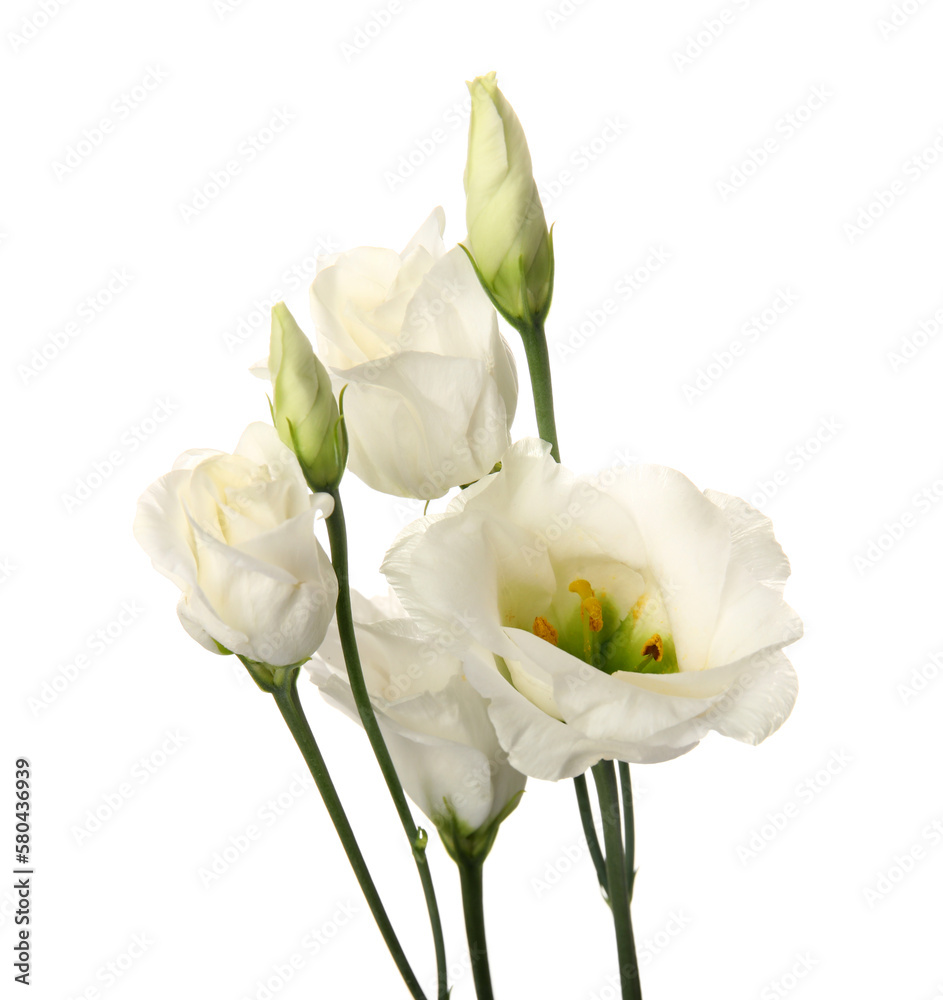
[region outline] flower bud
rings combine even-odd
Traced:
[[[496,84],[494,71],[468,84],[472,102],[467,163],[464,176],[469,253],[494,304],[510,323],[521,330],[543,321],[549,308],[553,281],[552,243],[533,174],[530,154],[520,121]]]
[[[316,493],[339,485],[347,460],[347,437],[343,419],[339,412],[327,371],[316,356],[308,339],[300,329],[284,302],[278,302],[272,309],[272,325],[268,369],[273,388],[273,417],[280,438],[297,456],[309,485]]]

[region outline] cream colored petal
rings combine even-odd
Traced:
[[[155,568],[184,590],[196,583],[195,547],[184,507],[184,499],[187,495],[190,473],[183,469],[172,471],[152,484],[139,500],[134,521],[133,532],[136,539],[150,557]]]
[[[659,587],[672,627],[681,670],[699,670],[709,665],[709,653],[719,611],[732,548],[727,522],[722,512],[678,471],[658,466],[635,465],[607,491],[625,507],[641,535],[646,551],[645,564]]]
[[[318,355],[327,367],[348,368],[387,354],[395,348],[395,342],[409,296],[402,294],[398,315],[387,309],[381,324],[375,314],[378,309],[382,309],[402,266],[401,258],[395,251],[381,248],[361,247],[338,256],[331,265],[319,270],[310,288],[310,304],[318,335]]]
[[[350,447],[349,468],[374,489],[395,495],[430,499],[441,496],[453,487],[475,480],[489,471],[508,445],[507,417],[496,386],[480,361],[407,351],[390,359],[388,364],[362,366],[339,375],[349,385],[344,400]]]

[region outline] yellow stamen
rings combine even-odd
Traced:
[[[578,578],[570,583],[568,590],[581,598],[580,611],[583,628],[583,649],[584,657],[587,663],[593,662],[594,648],[593,634],[601,631],[603,627],[602,607],[589,582],[582,578]]]
[[[663,655],[663,639],[658,633],[654,633],[642,649],[642,656],[652,656],[655,662],[660,662]]]
[[[538,616],[534,618],[533,629],[533,633],[538,637],[556,646],[558,645],[558,632],[543,616]]]

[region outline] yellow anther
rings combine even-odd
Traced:
[[[533,629],[533,633],[538,637],[556,646],[558,645],[558,632],[543,616],[538,616],[534,618]]]
[[[642,656],[651,656],[656,662],[660,662],[662,658],[664,649],[662,637],[658,633],[654,633],[643,647],[642,652]]]

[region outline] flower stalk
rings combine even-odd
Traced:
[[[307,719],[297,693],[298,667],[278,668],[270,673],[271,683],[266,683],[267,678],[261,680],[256,664],[240,657],[259,686],[271,693],[280,712],[299,748],[313,778],[385,943],[412,997],[416,1000],[426,1000],[425,995],[404,953],[376,888]]]
[[[605,859],[600,846],[594,822],[587,784],[585,775],[579,775],[573,779],[582,825],[587,842],[591,858],[595,867],[598,881],[607,903],[609,902],[609,885]]]
[[[493,994],[487,948],[483,902],[483,867],[484,859],[462,859],[458,864],[460,874],[465,925],[474,982],[478,1000],[493,1000]]]
[[[635,874],[634,860],[635,846],[634,814],[631,781],[629,766],[625,761],[619,761],[618,766],[622,799],[625,851],[625,865],[628,901],[631,905],[633,895]]]
[[[448,990],[444,939],[436,896],[426,854],[427,834],[415,825],[404,792],[376,718],[364,676],[356,639],[350,593],[346,524],[339,490],[335,487],[329,491],[334,500],[333,512],[326,520],[332,560],[338,586],[338,595],[336,609],[337,624],[351,689],[364,729],[377,760],[410,845],[420,878],[431,925],[436,959],[438,996],[442,1000],[447,1000]]]
[[[529,329],[521,331],[532,387],[539,435],[541,439],[550,443],[552,457],[559,463],[560,457],[555,420],[549,354],[543,323],[535,320]]]
[[[623,1000],[641,1000],[639,973],[629,903],[629,892],[623,845],[618,791],[615,768],[612,761],[601,761],[592,768],[599,799],[604,836],[608,880],[610,888],[610,904],[615,928],[621,987]]]

